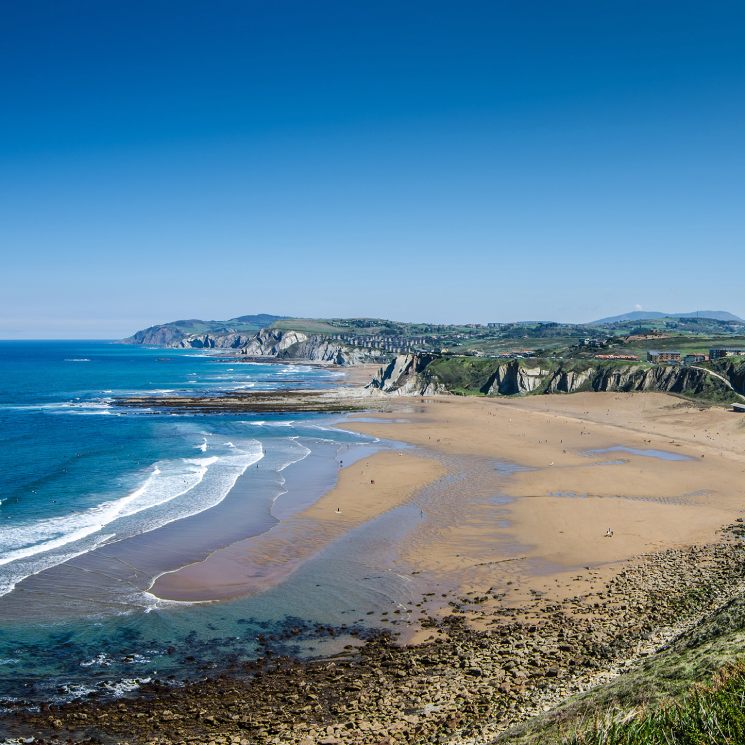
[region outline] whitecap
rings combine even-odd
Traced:
[[[142,484],[124,497],[102,503],[90,509],[16,525],[3,531],[3,552],[0,556],[0,595],[8,594],[23,579],[93,550],[105,542],[154,530],[177,520],[197,514],[218,504],[225,498],[237,480],[249,467],[263,457],[263,448],[257,440],[250,440],[226,455],[157,462]],[[97,534],[102,530],[116,522],[116,528],[105,535]],[[213,476],[206,479],[214,468]]]

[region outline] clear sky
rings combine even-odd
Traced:
[[[380,316],[403,320],[501,321],[528,319],[583,321],[640,307],[651,310],[725,309],[745,317],[745,3],[636,0],[440,2],[285,0],[145,0],[27,0],[0,3],[0,246],[2,251],[0,337],[119,337],[151,324],[179,318],[225,318],[256,312],[309,316]]]

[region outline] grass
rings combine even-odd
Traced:
[[[482,394],[499,363],[495,360],[491,359],[464,357],[448,357],[434,360],[427,368],[427,372],[445,385],[449,390],[464,395]]]
[[[655,745],[689,745],[745,743],[745,643],[745,596],[739,595],[678,638],[662,651],[641,661],[632,669],[610,682],[571,697],[551,711],[515,726],[495,741],[507,745]],[[734,534],[742,540],[743,529],[740,524]]]
[[[737,745],[745,743],[745,662],[739,661],[720,670],[709,685],[695,685],[677,701],[667,703],[651,710],[642,709],[621,720],[598,719],[568,738],[562,740],[563,745]]]

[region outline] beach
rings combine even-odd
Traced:
[[[141,694],[123,710],[115,703],[95,705],[79,701],[17,716],[16,729],[79,727],[80,719],[130,742],[251,742],[281,744],[432,742],[481,743],[581,691],[615,678],[740,595],[745,553],[740,536],[743,513],[740,488],[745,467],[743,419],[727,411],[660,394],[590,394],[500,399],[442,396],[427,398],[373,396],[365,413],[348,414],[336,427],[380,439],[381,449],[339,466],[335,482],[318,499],[279,516],[272,529],[223,546],[198,561],[159,576],[149,591],[159,598],[182,601],[220,601],[305,588],[310,597],[320,591],[307,583],[348,565],[362,565],[374,589],[380,575],[399,577],[407,593],[368,607],[349,607],[351,625],[315,627],[314,634],[349,641],[332,656],[302,661],[276,653],[302,626],[258,637],[258,657],[225,677],[175,688],[157,681],[141,686]]]
[[[514,558],[516,552],[526,559],[531,582],[556,591],[556,583],[577,568],[591,565],[612,573],[614,563],[648,552],[711,541],[721,527],[742,515],[740,487],[745,469],[745,431],[737,414],[658,394],[586,394],[547,396],[505,401],[446,397],[430,401],[419,410],[408,412],[406,423],[378,425],[366,422],[354,426],[359,431],[377,436],[395,436],[430,451],[468,456],[480,455],[519,464],[525,469],[513,472],[501,487],[509,502],[495,511],[490,499],[469,499],[465,489],[458,497],[458,511],[448,511],[446,521],[427,527],[411,538],[405,557],[419,569],[460,575],[462,583],[477,582],[485,562]]]
[[[744,434],[736,415],[659,394],[581,394],[506,400],[454,397],[386,401],[387,411],[350,416],[340,427],[382,439],[402,441],[416,448],[415,452],[382,452],[340,470],[338,484],[313,505],[259,537],[236,543],[211,554],[206,560],[160,577],[150,590],[158,597],[182,600],[220,599],[258,592],[288,575],[294,568],[347,531],[403,504],[439,479],[444,485],[419,499],[422,515],[398,551],[400,566],[418,576],[417,583],[466,589],[484,582],[511,581],[505,600],[520,602],[526,580],[535,588],[561,594],[573,570],[590,565],[610,577],[617,563],[644,553],[711,541],[721,527],[741,516],[739,486],[745,467],[740,444]],[[452,488],[445,477],[461,473],[457,487]],[[505,562],[503,571],[494,575],[494,562]]]
[[[444,470],[437,461],[400,452],[379,452],[342,470],[335,486],[308,508],[285,519],[269,531],[213,552],[204,560],[176,571],[161,575],[152,585],[150,592],[161,599],[194,601],[219,600],[258,592],[286,577],[304,561],[347,531],[407,501],[420,488],[443,475]]]

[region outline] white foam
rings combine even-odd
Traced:
[[[275,469],[280,473],[288,467],[305,459],[311,454],[312,450],[301,443],[297,442],[297,438],[290,438],[300,450],[297,458],[292,458]]]
[[[32,560],[22,560],[12,565],[0,575],[0,597],[11,592],[20,581],[66,561],[76,558],[101,545],[113,538],[115,534],[109,534],[96,537],[92,544],[80,550],[61,554],[37,557]]]
[[[204,478],[208,467],[219,459],[213,457],[187,461],[188,467],[180,472],[172,474],[170,478],[164,477],[161,469],[157,463],[144,483],[125,497],[98,505],[85,511],[72,513],[64,516],[48,518],[7,528],[4,532],[0,566],[40,553],[44,553],[80,540],[99,531],[118,518],[134,514],[171,500],[189,491]],[[175,485],[181,481],[186,485],[180,488]]]
[[[295,422],[293,421],[273,421],[258,420],[254,421],[244,421],[240,423],[247,426],[266,427],[290,427],[294,426]]]
[[[126,496],[83,511],[23,524],[4,530],[0,558],[0,566],[8,566],[0,574],[0,596],[12,591],[19,581],[95,549],[104,542],[154,530],[177,520],[197,514],[220,503],[247,468],[264,457],[259,441],[252,440],[232,449],[229,455],[161,462],[154,465],[151,472],[142,484]],[[117,521],[116,531],[104,536],[96,534]],[[143,517],[132,523],[132,518],[142,513]],[[176,504],[172,509],[164,510],[170,503]],[[211,470],[215,471],[209,479],[204,479]],[[61,550],[70,545],[70,552]]]
[[[95,401],[71,401],[16,405],[6,405],[0,406],[0,409],[8,410],[27,411],[43,411],[47,413],[56,414],[95,415],[111,415],[116,413],[109,406],[111,399],[106,398]]]

